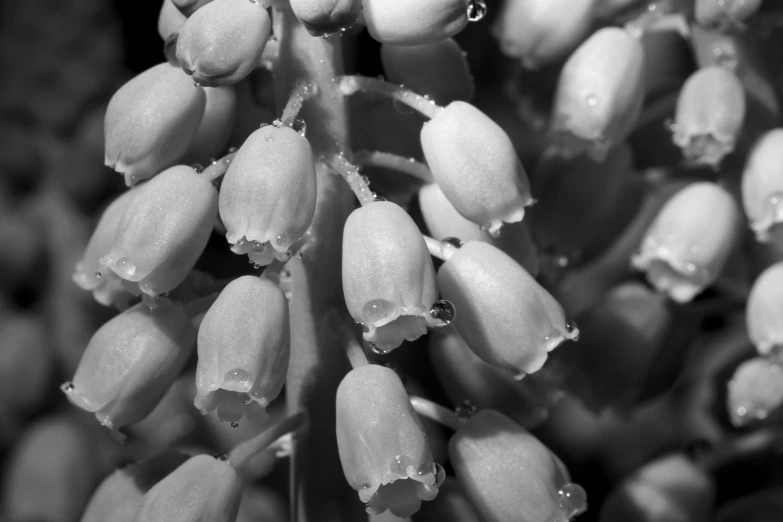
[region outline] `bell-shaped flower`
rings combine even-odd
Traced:
[[[588,35],[594,21],[593,15],[595,0],[505,0],[501,11],[492,29],[492,34],[498,41],[501,51],[508,57],[518,60],[528,69],[534,69],[561,60],[570,54]],[[567,16],[562,15],[567,12]]]
[[[205,455],[198,455],[189,459],[150,489],[143,498],[133,520],[135,522],[224,522],[235,522],[238,513],[242,492],[242,480],[228,461]]]
[[[358,22],[362,8],[362,0],[291,0],[290,4],[293,12],[312,35],[316,36],[329,35],[338,31],[346,29]]]
[[[632,267],[646,272],[648,281],[659,291],[668,294],[670,298],[679,303],[689,302],[698,294],[717,280],[738,239],[740,213],[734,200],[728,192],[716,184],[707,182],[692,183],[674,195],[661,209],[653,222],[648,228],[639,250],[631,259]]]
[[[236,118],[237,92],[233,85],[213,88],[204,88],[206,95],[206,106],[204,115],[191,145],[183,158],[183,163],[187,164],[194,163],[206,163],[212,158],[218,157],[225,149],[231,137]]]
[[[717,167],[726,155],[733,151],[745,119],[746,103],[743,85],[735,73],[721,66],[710,66],[697,70],[684,84],[678,98],[672,137],[674,144],[681,148],[685,158],[693,163]]]
[[[555,94],[549,131],[563,153],[574,156],[586,152],[601,162],[610,148],[624,140],[632,130],[640,114],[644,96],[644,50],[639,40],[627,31],[612,26],[599,30],[589,37],[567,60],[561,72]]]
[[[488,243],[502,250],[516,261],[532,275],[537,276],[539,269],[539,259],[537,247],[525,222],[519,222],[504,226],[502,234],[498,237],[492,237],[488,232],[464,217],[457,211],[437,184],[427,184],[419,190],[418,196],[420,206],[424,221],[431,236],[440,241],[452,238],[457,238],[462,241],[480,241]]]
[[[516,520],[527,522],[566,522],[573,516],[586,510],[586,496],[582,487],[571,483],[568,472],[556,456],[528,431],[498,412],[491,410],[482,410],[468,420],[453,436],[449,445],[450,460],[459,482],[484,522],[505,522]]]
[[[434,500],[424,503],[418,513],[415,514],[413,518],[414,522],[438,521],[461,522],[480,522],[479,516],[476,510],[467,498],[463,489],[455,478],[448,476],[439,489],[438,495]]]
[[[181,71],[165,62],[151,68],[132,79],[120,88],[110,100],[106,113],[104,126],[105,142],[105,164],[123,175],[129,186],[153,176],[162,170],[176,163],[188,148],[194,138],[206,106],[206,95],[202,89],[194,89],[191,80]]]
[[[545,362],[549,352],[566,340],[578,339],[578,330],[573,322],[566,321],[563,309],[553,296],[538,284],[533,277],[503,252],[488,244],[474,241],[467,243],[455,252],[439,269],[438,280],[442,295],[455,306],[458,313],[454,326],[473,352],[488,363],[511,372],[519,378],[539,370]]]
[[[521,222],[525,213],[525,207],[533,203],[530,191],[530,184],[524,169],[519,160],[512,142],[503,129],[485,114],[468,103],[458,101],[450,104],[422,128],[420,138],[425,158],[435,180],[454,207],[467,219],[486,228],[492,233],[498,233],[503,223]]]
[[[119,469],[104,479],[95,491],[81,518],[81,522],[132,522],[144,496],[153,486],[187,460],[187,456],[176,451],[168,451],[144,461]]]
[[[135,190],[136,194],[128,205],[119,223],[114,243],[108,253],[100,259],[100,263],[128,282],[125,288],[133,288],[153,298],[172,290],[187,277],[207,244],[217,215],[217,192],[209,180],[188,166],[174,166]]]
[[[222,182],[219,199],[220,216],[227,230],[226,236],[233,252],[240,254],[247,254],[251,262],[258,265],[266,265],[276,258],[283,260],[288,258],[290,246],[304,235],[311,223],[315,212],[316,192],[316,177],[312,150],[307,139],[290,127],[263,126],[247,138],[232,161]]]
[[[599,518],[599,522],[626,522],[630,521],[669,522],[706,522],[712,520],[711,515],[712,506],[715,496],[715,488],[712,478],[703,470],[684,455],[675,454],[659,458],[643,466],[615,487],[602,505]]]
[[[399,206],[390,202],[374,202],[353,211],[346,221],[343,234],[342,277],[344,295],[348,310],[355,321],[362,324],[364,339],[372,343],[376,350],[386,352],[400,346],[404,340],[412,341],[425,334],[427,326],[437,326],[441,324],[438,318],[430,314],[437,297],[434,268],[425,242],[412,218]]]
[[[780,358],[783,354],[783,262],[779,262],[764,270],[754,282],[748,297],[746,309],[746,321],[749,337],[759,353],[766,356],[774,356]]]
[[[761,0],[696,0],[694,8],[694,14],[696,22],[700,25],[710,28],[717,28],[723,30],[735,28],[744,29],[744,22],[758,11],[761,5]]]
[[[175,4],[173,0],[163,0],[158,19],[157,29],[159,34],[164,41],[167,40],[183,26],[187,18],[178,8]]]
[[[768,132],[756,143],[748,157],[742,178],[742,198],[745,212],[758,241],[765,242],[770,241],[775,232],[780,230],[780,225],[783,221],[783,157],[780,153],[783,148],[783,129],[779,128]]]
[[[260,64],[260,59],[271,33],[271,20],[267,11],[259,2],[244,0],[213,0],[194,12],[180,30],[177,41],[176,56],[182,69],[193,78],[196,84],[210,87],[235,84],[249,75]]]
[[[444,105],[457,100],[468,101],[474,96],[474,82],[464,53],[455,40],[449,38],[441,41],[419,45],[401,46],[386,44],[381,45],[381,58],[384,72],[388,80],[394,83],[403,85],[417,93],[429,97],[437,104]]]
[[[213,0],[171,0],[174,5],[178,8],[178,10],[188,17],[192,15],[194,12]]]
[[[196,374],[197,394],[194,405],[204,413],[216,408],[219,419],[234,423],[245,415],[266,418],[266,406],[279,395],[285,381],[290,353],[288,302],[280,288],[270,280],[251,276],[243,276],[229,283],[206,314],[200,326],[198,336],[198,364]]]
[[[338,387],[336,399],[336,429],[339,454],[345,476],[350,486],[358,491],[360,499],[366,504],[367,513],[378,514],[388,510],[397,517],[407,517],[419,510],[422,500],[434,500],[445,477],[443,469],[433,461],[426,435],[398,375],[393,370],[377,365],[368,365],[354,369],[346,375]]]
[[[535,381],[539,374],[532,375],[520,381],[516,380],[507,372],[483,361],[471,351],[453,327],[450,326],[429,335],[429,352],[436,375],[452,404],[457,405],[466,400],[479,409],[495,409],[508,416],[524,427],[531,428],[538,426],[547,418],[550,409],[563,394],[562,390]]]
[[[104,211],[88,243],[83,256],[76,266],[72,277],[74,282],[84,290],[92,292],[96,300],[106,306],[127,304],[129,295],[122,287],[119,277],[106,267],[100,264],[99,259],[108,252],[114,244],[117,231],[124,212],[137,190],[129,190],[114,200]]]
[[[727,408],[732,423],[736,426],[742,426],[765,419],[783,404],[783,369],[780,365],[780,361],[772,361],[765,358],[757,357],[744,362],[738,367],[728,385]]]
[[[465,28],[468,22],[468,13],[470,0],[431,0],[424,2],[417,0],[398,0],[391,2],[387,0],[362,0],[364,21],[372,38],[381,43],[402,46],[430,43],[446,39],[456,34]]]
[[[115,317],[102,326],[93,336],[85,350],[72,382],[64,384],[62,389],[73,404],[95,414],[100,423],[113,431],[140,421],[153,410],[185,365],[195,342],[196,333],[184,311],[167,300],[161,300],[160,305],[152,310],[140,303]]]

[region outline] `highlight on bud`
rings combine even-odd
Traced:
[[[485,522],[502,522],[521,519],[532,521],[566,522],[587,509],[586,494],[580,486],[571,483],[568,472],[560,461],[536,437],[504,415],[492,410],[481,410],[464,424],[452,438],[449,444],[449,457],[457,477],[467,496]]]
[[[744,426],[751,423],[763,420],[783,404],[783,370],[780,366],[780,361],[773,361],[759,356],[742,363],[737,369],[728,384],[727,408],[732,423],[736,426]]]
[[[114,431],[143,420],[154,409],[169,387],[174,382],[187,361],[195,342],[196,333],[183,310],[164,298],[153,311],[140,303],[111,319],[94,334],[87,346],[72,381],[63,385],[62,389],[73,404],[89,412],[94,413],[101,424]]]
[[[343,290],[348,310],[354,320],[362,325],[364,339],[372,344],[377,351],[387,352],[400,346],[404,340],[412,341],[425,334],[428,326],[440,326],[445,323],[436,310],[437,291],[434,268],[425,242],[412,218],[399,206],[390,202],[374,202],[353,211],[346,221],[343,234],[342,273]]]
[[[105,146],[105,164],[125,176],[126,184],[131,186],[139,181],[149,178],[178,161],[188,148],[195,136],[206,106],[206,95],[202,89],[194,89],[191,80],[180,70],[164,62],[155,66],[133,78],[119,89],[109,102],[104,122]]]
[[[661,209],[646,233],[639,250],[631,259],[632,266],[638,270],[645,271],[649,282],[660,292],[666,293],[670,298],[679,303],[686,303],[717,280],[738,239],[740,213],[734,200],[728,192],[716,184],[707,182],[694,183],[679,191]]]
[[[209,180],[197,173],[193,168],[181,165],[170,168],[138,188],[135,195],[123,214],[111,249],[98,261],[127,282],[124,288],[153,298],[175,289],[189,274],[205,247],[211,233],[217,213],[217,192]]]
[[[518,158],[512,142],[504,130],[485,114],[468,103],[458,101],[450,104],[422,128],[420,138],[425,158],[435,180],[454,207],[466,218],[488,229],[491,234],[498,232],[504,223],[513,223],[523,220],[526,207],[534,203],[530,191],[530,184],[524,169]]]
[[[510,58],[519,60],[526,69],[534,69],[555,62],[568,56],[589,33],[594,21],[593,15],[595,0],[505,0],[501,12],[492,29],[492,34],[498,41],[501,51]]]
[[[257,67],[271,32],[271,22],[268,12],[260,3],[247,0],[213,0],[194,12],[180,30],[177,42],[176,56],[181,68],[199,85],[212,87],[235,84],[249,75],[251,71]]]
[[[385,0],[362,0],[364,21],[372,38],[381,43],[401,46],[431,43],[446,39],[456,34],[465,28],[469,20],[468,15],[470,0],[431,0],[423,3],[418,0],[400,0],[392,2]]]
[[[267,265],[275,259],[286,260],[292,253],[288,250],[308,229],[314,216],[316,197],[316,179],[314,161],[308,140],[290,127],[273,125],[262,127],[247,138],[232,161],[222,182],[219,198],[220,216],[227,230],[226,237],[234,254],[246,254],[252,264]]]
[[[284,384],[288,367],[290,350],[288,304],[283,292],[271,280],[250,276],[243,276],[229,283],[206,314],[200,326],[198,336],[198,364],[196,372],[196,389],[195,406],[203,413],[216,409],[219,418],[234,425],[244,416],[260,420],[267,420],[266,406],[278,396]]]
[[[389,81],[405,86],[419,94],[431,97],[434,102],[442,106],[457,100],[468,101],[473,97],[475,86],[465,54],[452,37],[438,42],[409,46],[400,46],[385,44],[381,45],[381,58],[385,75]]]
[[[568,58],[562,70],[556,89],[549,128],[550,135],[563,155],[572,156],[585,152],[602,162],[608,150],[625,139],[633,128],[640,114],[644,97],[644,51],[641,43],[635,36],[620,28],[608,27],[596,31]]]
[[[464,244],[439,268],[438,281],[443,297],[454,304],[459,314],[453,325],[473,352],[487,363],[509,371],[520,379],[527,373],[534,373],[544,365],[549,352],[565,341],[578,339],[579,332],[575,324],[565,319],[564,311],[555,298],[536,282],[534,278],[503,252],[486,243],[472,241]]]
[[[778,128],[767,132],[754,146],[748,157],[742,178],[742,195],[743,205],[750,224],[751,229],[755,232],[757,240],[761,242],[769,242],[776,231],[780,229],[780,225],[783,221],[783,158],[780,153],[783,148],[783,129]]]
[[[709,66],[700,69],[691,75],[685,83],[678,97],[673,137],[674,144],[681,148],[685,158],[697,164],[717,167],[725,156],[733,151],[745,118],[746,103],[743,85],[735,73],[721,66]]]
[[[133,522],[169,522],[173,520],[180,522],[232,522],[236,520],[242,495],[242,480],[228,461],[205,455],[198,455],[189,459],[149,490],[144,497],[134,517]]]
[[[96,301],[105,306],[117,305],[121,307],[127,305],[130,294],[123,289],[119,277],[99,262],[100,258],[112,248],[124,212],[137,191],[132,189],[127,191],[114,200],[104,211],[88,243],[83,256],[76,266],[72,279],[82,289],[92,292]]]
[[[338,448],[343,471],[350,486],[358,491],[360,500],[367,504],[366,511],[371,514],[380,514],[388,509],[396,517],[407,517],[419,510],[422,501],[434,500],[445,477],[444,469],[432,460],[432,454],[420,421],[411,404],[401,380],[393,370],[377,365],[368,365],[354,369],[344,377],[337,390],[336,403],[336,428]]]
[[[753,344],[761,355],[777,357],[783,355],[783,262],[779,262],[764,270],[754,282],[748,297],[746,309],[746,321],[749,337]]]
[[[744,22],[758,11],[761,5],[761,0],[696,0],[695,4],[694,15],[697,23],[702,26],[724,30],[735,28],[740,29],[744,29]]]
[[[338,31],[346,29],[358,22],[362,8],[362,0],[291,0],[290,4],[293,12],[296,16],[313,36],[329,35]]]

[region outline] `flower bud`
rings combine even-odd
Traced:
[[[291,245],[303,236],[311,224],[315,212],[316,192],[316,178],[312,150],[307,140],[290,127],[265,126],[251,134],[244,143],[230,165],[222,183],[219,198],[220,216],[227,230],[226,236],[233,252],[240,254],[247,254],[251,262],[260,265],[269,264],[275,258],[283,260],[288,258]]]
[[[559,460],[534,436],[505,416],[493,410],[482,410],[467,421],[452,438],[449,445],[449,456],[459,482],[484,522],[505,522],[513,520],[528,522],[566,522],[573,516],[586,510],[585,494],[581,487],[571,483],[568,473]]]
[[[288,303],[282,291],[271,280],[250,276],[243,276],[229,283],[206,314],[200,326],[198,336],[198,362],[196,382],[198,392],[194,405],[204,413],[216,408],[219,419],[234,423],[244,416],[266,417],[266,406],[279,395],[286,378],[290,352]]]
[[[502,52],[508,57],[519,60],[527,69],[537,69],[542,66],[555,62],[568,56],[589,33],[594,20],[593,15],[595,0],[505,0],[500,14],[492,29],[492,34],[498,41]]]
[[[225,149],[231,136],[235,121],[237,102],[237,94],[234,85],[214,88],[204,88],[206,95],[206,108],[197,132],[190,147],[184,156],[183,163],[201,163],[205,163],[221,154]]]
[[[134,522],[170,522],[174,520],[178,522],[234,522],[237,516],[242,492],[242,480],[228,461],[205,455],[198,455],[188,460],[159,482],[146,493],[134,518]]]
[[[431,43],[449,38],[464,29],[468,22],[469,0],[431,0],[424,2],[417,0],[398,0],[391,2],[387,0],[362,0],[364,20],[372,38],[382,43],[401,46]]]
[[[160,305],[153,310],[140,303],[108,321],[92,337],[83,355],[72,382],[64,384],[62,388],[72,403],[85,410],[94,413],[101,424],[112,430],[117,430],[127,425],[139,422],[153,410],[183,368],[192,350],[196,335],[189,319],[182,310],[167,300],[161,300]]]
[[[746,322],[749,337],[759,353],[766,356],[771,355],[783,355],[783,262],[778,262],[768,268],[758,276],[752,287],[748,297],[746,309]]]
[[[731,195],[715,183],[699,182],[690,185],[678,192],[666,203],[648,229],[639,251],[631,258],[632,267],[646,272],[648,281],[660,292],[668,294],[670,298],[679,303],[686,303],[717,280],[738,238],[739,210]]]
[[[175,4],[174,0],[163,0],[162,6],[159,15],[157,28],[160,36],[165,41],[173,34],[180,30],[187,18],[178,8]]]
[[[119,469],[104,479],[94,493],[82,517],[81,522],[132,522],[144,496],[150,488],[183,463],[187,458],[184,454],[174,451],[170,451],[141,462]]]
[[[82,258],[76,266],[72,279],[78,286],[87,291],[92,291],[95,300],[107,307],[117,303],[126,304],[129,296],[119,283],[119,278],[110,270],[99,262],[100,258],[108,252],[114,244],[117,231],[124,212],[137,190],[129,190],[124,193],[114,200],[104,211],[88,243]]]
[[[441,267],[438,274],[438,281],[443,297],[453,303],[459,313],[454,325],[471,350],[487,363],[510,371],[520,378],[526,373],[533,373],[540,369],[546,360],[549,352],[565,341],[579,338],[575,324],[566,321],[563,310],[559,303],[522,268],[503,252],[488,244],[474,241],[467,243],[455,252]]]
[[[346,375],[338,387],[336,399],[336,430],[339,454],[345,476],[351,487],[358,491],[360,499],[367,504],[367,513],[378,514],[388,510],[397,517],[407,517],[419,510],[422,500],[434,500],[445,477],[442,467],[433,462],[426,436],[401,381],[394,371],[378,365],[367,365],[353,370]]]
[[[615,488],[604,502],[599,517],[599,522],[625,522],[629,521],[660,522],[706,522],[710,519],[712,504],[715,496],[714,485],[710,476],[683,455],[674,454],[654,461],[641,468]]]
[[[47,328],[47,323],[42,318],[30,314],[10,313],[0,318],[0,337],[2,344],[0,351],[0,409],[22,414],[28,414],[44,408],[50,390],[50,381],[55,369],[55,357],[50,345],[51,330]]]
[[[696,0],[694,14],[697,23],[702,26],[718,28],[724,30],[734,28],[744,28],[743,22],[759,10],[762,0]]]
[[[374,202],[353,211],[346,221],[343,234],[342,277],[344,295],[348,310],[355,321],[362,324],[364,339],[372,343],[377,351],[387,352],[400,346],[404,340],[412,341],[425,334],[427,326],[440,326],[438,319],[430,314],[437,297],[434,268],[425,242],[412,218],[398,205],[388,202]]]
[[[767,242],[771,240],[771,232],[779,230],[779,224],[783,222],[783,158],[780,153],[783,148],[783,129],[778,128],[768,132],[756,143],[748,158],[742,178],[742,198],[746,214],[758,241]]]
[[[296,16],[313,36],[329,35],[343,29],[347,29],[356,23],[361,13],[362,5],[361,0],[291,0],[291,8]]]
[[[271,21],[266,9],[257,2],[246,0],[213,0],[192,14],[180,30],[177,42],[176,56],[182,69],[188,74],[192,75],[196,84],[210,87],[235,84],[249,75],[251,71],[257,67],[271,31]]]
[[[438,105],[444,105],[456,100],[470,101],[474,93],[474,84],[465,55],[457,43],[452,38],[436,42],[411,46],[398,46],[386,44],[381,45],[381,56],[384,72],[389,81],[404,85],[419,94],[431,97]]]
[[[441,521],[458,522],[480,522],[479,516],[475,509],[465,495],[464,491],[456,479],[448,476],[439,489],[438,495],[433,501],[422,504],[421,510],[413,516],[413,522]]]
[[[783,370],[777,362],[758,357],[744,362],[737,369],[728,385],[727,407],[732,423],[736,426],[743,426],[767,418],[770,413],[780,407],[783,403]]]
[[[603,160],[608,150],[625,139],[635,125],[641,110],[644,96],[644,52],[641,42],[627,31],[618,28],[608,27],[599,30],[587,39],[567,60],[562,70],[555,94],[549,131],[565,153],[573,156],[585,151],[599,161]]]
[[[531,234],[525,222],[520,222],[505,226],[500,237],[494,238],[485,230],[462,216],[453,206],[438,185],[433,183],[423,186],[419,192],[419,202],[424,221],[431,236],[440,241],[449,238],[457,238],[465,242],[470,241],[480,241],[488,243],[502,250],[516,261],[532,275],[537,276],[539,269],[539,260],[537,248],[532,239]]]
[[[674,144],[681,148],[684,156],[687,160],[700,164],[716,167],[726,155],[733,151],[744,121],[746,108],[745,93],[741,82],[733,72],[721,66],[708,66],[700,69],[691,75],[685,83],[678,97],[673,138]]]
[[[454,207],[466,218],[486,228],[492,233],[499,231],[503,222],[510,223],[521,221],[525,213],[525,207],[532,204],[529,180],[518,158],[512,142],[504,130],[486,115],[468,103],[458,101],[450,104],[422,128],[420,138],[425,158],[435,180]]]
[[[192,15],[195,11],[207,4],[213,0],[171,0],[181,13],[188,17]]]
[[[208,179],[199,175],[192,168],[185,166],[174,166],[137,189],[136,194],[128,205],[120,221],[113,246],[99,261],[127,282],[134,283],[133,288],[154,298],[175,288],[187,277],[207,244],[217,213],[217,192]]]
[[[106,113],[104,126],[105,140],[105,164],[123,175],[128,185],[132,186],[137,182],[151,177],[175,163],[187,149],[194,137],[205,110],[206,96],[202,89],[194,89],[190,79],[178,69],[166,63],[151,68],[132,79],[116,92],[109,103]]]

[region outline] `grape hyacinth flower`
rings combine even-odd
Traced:
[[[271,280],[250,276],[243,276],[229,283],[208,311],[200,325],[198,336],[198,364],[196,372],[196,389],[195,406],[204,413],[216,409],[219,419],[235,424],[245,415],[261,420],[267,419],[266,406],[279,395],[284,383],[289,363],[290,341],[288,303],[282,291]]]
[[[316,194],[316,177],[312,149],[307,139],[293,128],[268,124],[252,133],[246,140],[231,163],[222,182],[219,198],[220,216],[227,230],[226,238],[232,246],[231,250],[238,254],[247,254],[251,262],[257,265],[266,265],[276,258],[285,261],[290,255],[289,248],[304,235],[312,221],[315,210]]]
[[[758,241],[769,242],[780,228],[779,224],[783,222],[783,158],[780,153],[783,148],[783,129],[778,128],[765,133],[754,146],[748,158],[742,177],[742,199],[744,208],[752,229],[755,233]]]
[[[235,123],[237,102],[237,93],[233,85],[213,88],[204,88],[206,96],[206,103],[204,115],[192,143],[185,154],[183,163],[188,163],[192,157],[195,163],[204,162],[219,155],[226,147]]]
[[[180,66],[192,79],[196,84],[211,87],[235,84],[246,77],[257,67],[271,32],[271,21],[265,6],[260,2],[245,0],[213,0],[194,12],[180,30],[176,45],[176,56]]]
[[[771,361],[762,357],[757,357],[744,362],[738,367],[728,385],[727,409],[732,423],[736,426],[744,426],[751,423],[763,420],[783,404],[783,369],[778,361]]]
[[[668,294],[670,298],[679,303],[686,303],[717,280],[738,238],[739,210],[733,198],[727,191],[716,184],[707,182],[696,182],[678,192],[664,205],[647,231],[639,250],[632,258],[632,267],[646,272],[648,281],[659,291]]]
[[[783,356],[783,262],[778,262],[764,270],[753,284],[748,297],[746,309],[746,321],[749,337],[760,355],[775,357]]]
[[[422,129],[420,137],[425,158],[435,180],[454,207],[467,219],[484,227],[492,234],[497,234],[504,223],[520,222],[525,214],[525,207],[533,203],[526,173],[518,158],[512,142],[503,129],[485,114],[467,102],[455,101],[437,113]]]
[[[422,500],[434,500],[445,477],[442,467],[433,462],[426,436],[400,379],[393,370],[377,365],[368,365],[355,368],[344,377],[337,390],[336,407],[337,442],[343,470],[348,483],[358,492],[361,500],[367,504],[367,513],[378,514],[388,510],[397,517],[407,517],[419,510]]]
[[[159,34],[164,41],[166,41],[183,26],[187,18],[178,8],[175,4],[173,0],[163,0],[159,15],[157,28]]]
[[[720,66],[710,66],[698,70],[687,80],[679,95],[675,118],[673,138],[674,144],[681,148],[685,158],[697,164],[717,167],[725,156],[733,151],[744,121],[746,108],[745,93],[741,82],[732,71]]]
[[[697,23],[706,27],[712,27],[724,30],[735,28],[744,29],[744,22],[758,11],[761,5],[761,0],[696,0],[694,15]]]
[[[162,170],[176,163],[192,142],[204,113],[206,102],[206,95],[202,89],[194,89],[191,81],[183,72],[164,62],[151,68],[132,79],[116,92],[109,103],[106,113],[104,126],[105,142],[105,164],[124,175],[127,185],[131,186],[142,180],[150,178]]]
[[[153,311],[140,303],[108,321],[94,334],[85,350],[73,380],[63,385],[62,389],[73,404],[89,412],[94,413],[101,424],[114,431],[140,421],[151,413],[185,365],[195,343],[196,333],[182,309],[163,298]]]
[[[484,522],[506,522],[512,520],[527,522],[566,522],[587,509],[586,496],[582,487],[571,483],[568,472],[556,456],[529,432],[503,415],[493,410],[481,410],[464,424],[451,439],[449,446],[449,454],[459,482]]]
[[[463,30],[469,21],[469,3],[476,0],[433,0],[426,2],[415,0],[399,0],[392,2],[385,0],[362,0],[364,21],[372,38],[382,43],[401,46],[431,43],[446,39]]]
[[[111,249],[100,259],[101,263],[127,282],[124,287],[154,299],[159,295],[173,290],[187,277],[207,244],[217,213],[218,201],[217,192],[208,179],[198,174],[193,168],[185,166],[175,166],[157,176],[137,189],[135,195],[123,214]]]
[[[362,324],[364,339],[372,344],[377,351],[387,352],[400,346],[404,340],[415,340],[426,333],[427,326],[440,326],[443,322],[438,315],[430,313],[436,303],[437,293],[434,268],[426,245],[413,219],[398,205],[388,202],[373,202],[352,212],[345,224],[343,236],[342,277],[344,295],[348,310],[355,321]]]
[[[566,320],[562,307],[536,280],[506,254],[489,244],[473,241],[459,248],[439,269],[438,280],[442,295],[455,306],[460,316],[453,324],[473,352],[488,363],[511,372],[520,380],[525,374],[537,372],[544,364],[549,352],[565,341],[578,339],[578,330],[575,324]]]
[[[328,35],[348,28],[358,22],[362,9],[362,0],[291,0],[291,8],[295,15],[313,36]]]

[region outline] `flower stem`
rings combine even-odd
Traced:
[[[349,96],[354,94],[359,91],[368,92],[382,95],[401,102],[420,113],[429,119],[433,118],[444,109],[436,104],[432,99],[418,94],[408,88],[378,79],[356,75],[347,75],[338,78],[340,89],[344,95]]]
[[[432,401],[416,396],[410,396],[410,401],[413,406],[416,413],[439,423],[457,432],[465,422],[459,418],[455,412]]]
[[[290,95],[281,119],[284,126],[292,127],[302,107],[302,104],[316,94],[317,88],[311,83],[302,81],[297,83]]]
[[[446,262],[459,248],[453,244],[446,241],[439,241],[427,235],[422,235],[429,251],[430,255]]]
[[[368,365],[369,363],[361,344],[357,339],[344,319],[338,313],[336,309],[332,309],[324,319],[332,326],[336,329],[345,352],[351,365],[354,369]]]
[[[301,411],[282,419],[254,437],[240,444],[231,450],[228,457],[229,462],[235,469],[239,469],[245,465],[253,456],[266,449],[281,437],[291,432],[297,431],[307,425],[309,417],[305,411]]]
[[[354,193],[362,206],[364,206],[375,201],[375,197],[364,177],[360,173],[358,167],[346,159],[342,153],[338,154],[333,153],[325,155],[321,158],[323,162],[335,171],[340,174]]]
[[[434,179],[427,165],[412,158],[408,158],[392,153],[376,151],[365,151],[354,153],[354,161],[357,166],[370,166],[381,167],[396,170],[421,180],[426,183],[433,183]]]
[[[213,162],[201,172],[201,175],[206,177],[210,181],[214,181],[224,175],[238,151],[233,150],[223,157]]]

